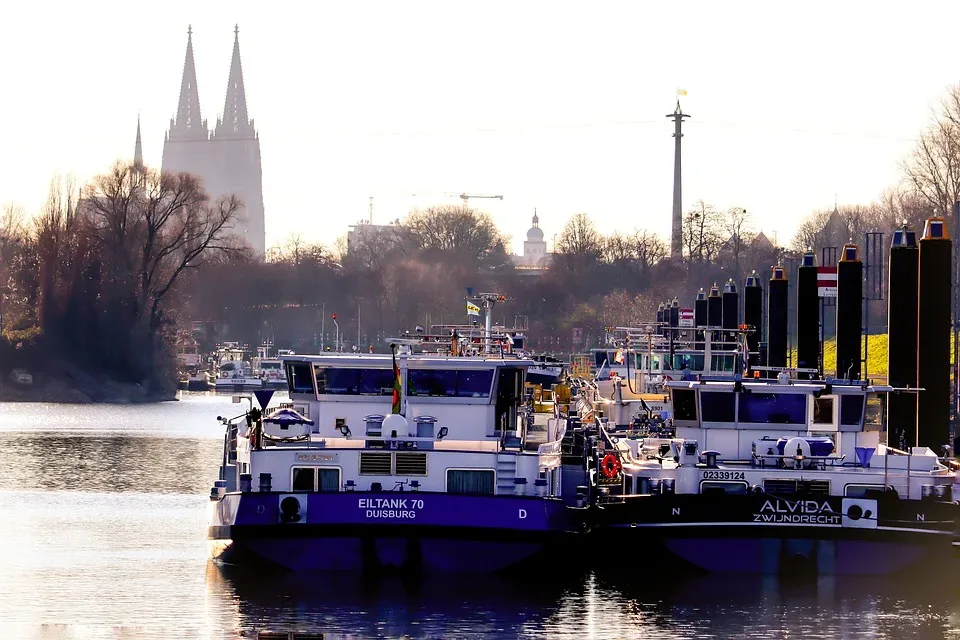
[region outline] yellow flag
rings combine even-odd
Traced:
[[[677,89],[677,95],[680,96],[685,96],[687,95],[687,91],[683,89]]]

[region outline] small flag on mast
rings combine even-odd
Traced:
[[[402,382],[401,373],[396,360],[396,346],[391,344],[394,378],[394,386],[392,394],[392,414],[401,414],[401,404]]]
[[[677,92],[677,96],[685,96],[687,95],[687,91],[683,89],[679,89],[678,87]]]
[[[480,307],[467,301],[466,306],[467,316],[478,316],[479,318],[480,312]]]

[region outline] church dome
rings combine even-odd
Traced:
[[[539,221],[538,217],[535,212],[532,219],[532,227],[528,230],[527,235],[527,241],[542,241],[544,236],[543,232],[538,225]]]

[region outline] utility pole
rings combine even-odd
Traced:
[[[335,312],[332,316],[332,320],[336,328],[335,337],[334,352],[340,352],[339,339],[339,326],[337,322],[337,315]]]
[[[681,180],[681,153],[682,123],[684,118],[691,116],[682,112],[678,99],[675,111],[665,117],[674,121],[675,129],[673,135],[675,142],[673,202],[671,248],[670,257],[678,259],[682,256],[682,213]]]

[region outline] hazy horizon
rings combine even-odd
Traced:
[[[17,63],[0,68],[0,82],[10,93],[0,110],[8,130],[0,177],[0,204],[19,204],[32,214],[41,206],[54,173],[71,173],[82,182],[119,159],[132,159],[136,122],[140,114],[146,164],[160,166],[164,132],[176,110],[188,28],[191,24],[202,113],[211,128],[222,109],[235,27],[238,23],[248,106],[260,134],[268,247],[295,233],[328,245],[366,215],[373,195],[375,224],[403,217],[411,206],[460,201],[443,193],[500,194],[504,200],[471,200],[471,205],[489,212],[519,252],[535,207],[549,244],[573,213],[588,212],[602,231],[648,229],[669,240],[673,157],[672,125],[664,116],[674,108],[678,87],[689,93],[680,100],[692,117],[684,124],[683,209],[702,199],[722,209],[740,205],[752,213],[754,228],[787,245],[801,219],[815,209],[872,201],[899,177],[898,162],[907,154],[947,86],[958,80],[949,37],[930,38],[929,15],[947,25],[960,15],[960,5],[934,2],[879,8],[866,3],[806,3],[794,11],[764,3],[739,3],[737,10],[697,1],[678,6],[611,3],[587,8],[569,3],[485,3],[481,9],[443,3],[319,5],[290,11],[264,11],[262,4],[173,0],[158,13],[141,6],[104,1],[62,6],[44,2],[17,6],[0,39],[0,53]]]

